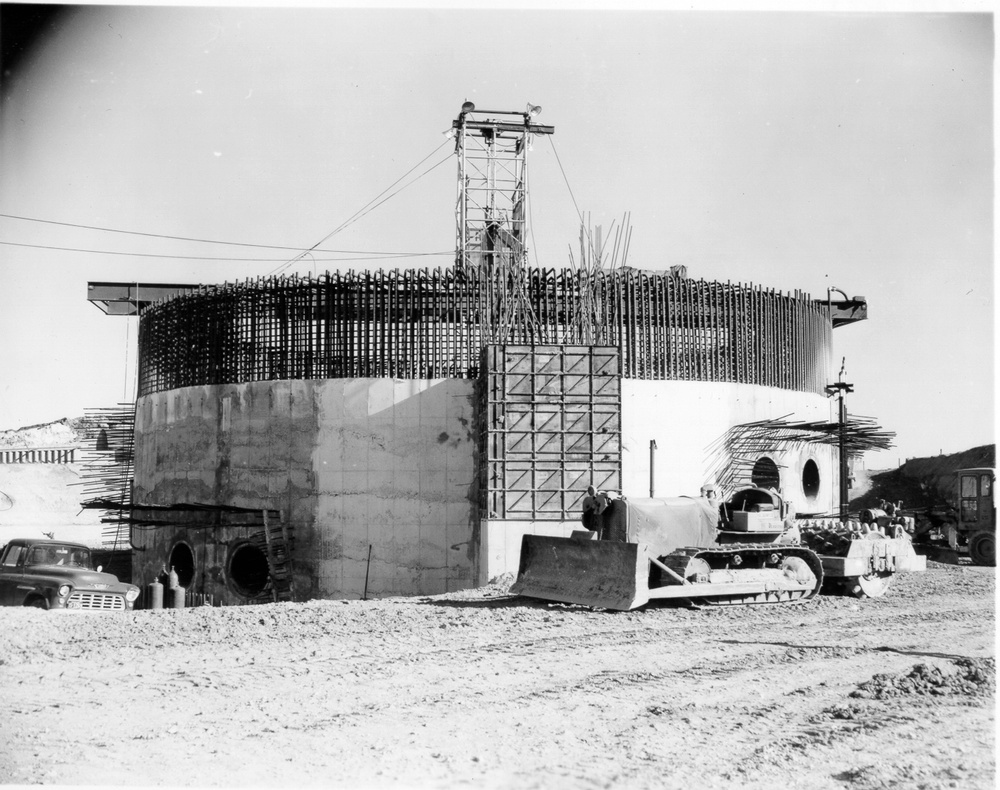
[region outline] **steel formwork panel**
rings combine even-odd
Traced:
[[[481,458],[482,489],[485,508],[490,518],[560,520],[576,518],[588,484],[618,491],[621,478],[621,368],[618,348],[606,346],[546,345],[491,345],[485,349],[482,367],[484,452]]]

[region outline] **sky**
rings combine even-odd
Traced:
[[[27,8],[3,2],[0,31],[6,55],[0,83],[0,430],[43,423],[135,399],[136,318],[108,317],[86,300],[88,281],[216,283],[285,272],[448,266],[454,258],[457,163],[446,132],[466,99],[481,109],[520,110],[529,102],[543,107],[537,122],[556,128],[528,153],[532,265],[568,266],[583,217],[607,236],[625,223],[632,229],[627,265],[658,270],[682,263],[694,279],[750,282],[825,299],[828,287],[868,298],[869,319],[834,331],[835,370],[844,359],[850,413],[874,418],[896,437],[894,449],[866,457],[868,468],[885,468],[911,457],[953,452],[994,441],[994,21],[985,4],[962,6],[963,12],[815,11],[666,10],[658,8],[443,8],[66,6],[33,37],[18,23]],[[321,241],[313,255],[289,262]]]

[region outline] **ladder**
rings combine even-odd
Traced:
[[[271,524],[266,509],[262,511],[264,529],[251,535],[251,542],[263,551],[267,558],[269,569],[268,582],[262,590],[248,602],[252,603],[278,602],[293,600],[293,581],[291,569],[291,555],[294,539],[291,528],[284,523],[284,519],[280,515],[278,524]]]

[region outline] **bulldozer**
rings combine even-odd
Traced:
[[[753,487],[740,490],[722,505],[709,496],[629,499],[590,490],[583,501],[582,527],[567,537],[523,536],[517,577],[510,591],[516,595],[620,611],[636,609],[656,600],[674,599],[694,605],[774,604],[807,601],[824,589],[866,598],[883,595],[898,572],[925,570],[927,560],[914,552],[904,523],[868,524],[796,519],[789,506],[774,489]]]

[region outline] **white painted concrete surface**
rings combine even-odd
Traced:
[[[702,484],[715,482],[711,475],[716,459],[712,453],[713,445],[731,426],[767,419],[785,418],[790,421],[828,421],[835,406],[825,396],[746,384],[678,381],[664,382],[623,379],[622,385],[623,495],[649,496],[650,484],[650,440],[656,440],[654,486],[656,496],[698,495]],[[771,456],[780,469],[782,494],[801,510],[828,512],[836,507],[838,488],[835,452],[827,445],[801,445]],[[820,471],[820,492],[810,499],[802,490],[802,469],[808,459],[814,459]],[[719,492],[723,496],[733,492]]]

